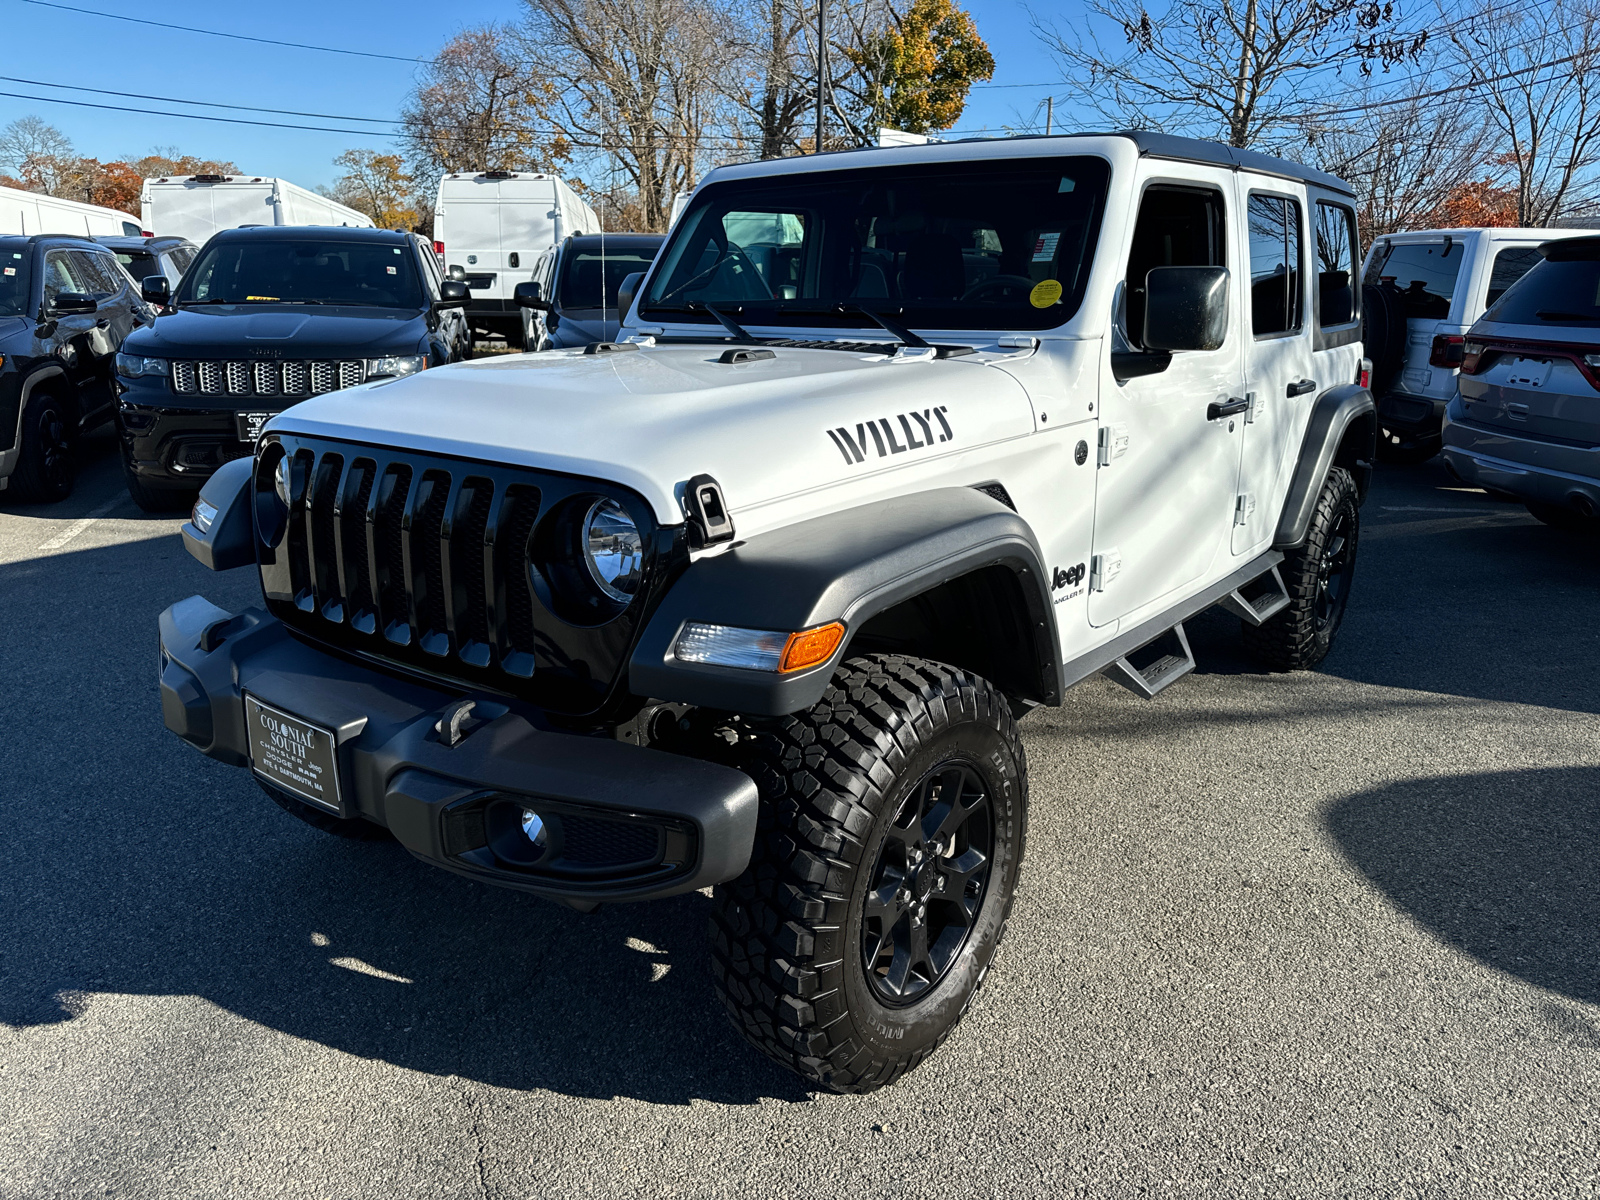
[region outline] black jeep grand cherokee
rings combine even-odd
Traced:
[[[446,311],[467,304],[466,285],[441,279],[432,250],[412,234],[389,230],[322,227],[258,227],[220,231],[208,241],[172,295],[165,278],[151,275],[142,285],[145,300],[173,309],[126,341],[116,361],[122,389],[118,418],[129,494],[147,511],[189,507],[205,479],[222,463],[251,454],[264,420],[312,395],[439,366],[460,357],[460,335]]]

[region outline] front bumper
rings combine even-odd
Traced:
[[[1421,397],[1399,392],[1390,392],[1377,399],[1377,407],[1380,425],[1405,439],[1417,441],[1435,440],[1439,438],[1447,404],[1447,400],[1428,397]]]
[[[224,409],[134,403],[126,393],[119,405],[117,427],[127,470],[149,488],[196,490],[221,464],[253,454],[253,444],[239,439],[235,406]],[[246,411],[251,407],[248,402],[237,405],[237,411]],[[260,404],[261,411],[285,406]]]
[[[1464,482],[1512,494],[1521,499],[1593,513],[1600,512],[1600,447],[1589,447],[1534,437],[1521,437],[1504,430],[1467,420],[1458,403],[1451,403],[1444,425],[1442,455],[1449,470]]]
[[[279,620],[254,609],[232,615],[196,595],[168,609],[160,617],[160,691],[165,726],[210,757],[237,767],[251,765],[243,693],[333,732],[342,817],[383,824],[415,857],[470,878],[550,897],[584,909],[604,901],[652,899],[692,891],[737,877],[748,863],[756,826],[757,794],[752,780],[734,769],[602,738],[555,731],[532,709],[513,710],[498,697],[483,696],[463,739],[452,747],[440,739],[440,718],[462,695],[368,668],[314,648],[293,636]],[[558,859],[553,867],[530,866],[498,852],[495,830],[523,808],[533,808],[584,845],[583,862]],[[608,845],[627,857],[607,861]]]

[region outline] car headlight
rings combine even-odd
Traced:
[[[586,561],[591,577],[604,594],[619,602],[628,603],[637,591],[641,582],[644,550],[643,539],[635,523],[619,503],[610,499],[601,499],[591,506],[584,520],[581,538]]]
[[[285,454],[277,463],[274,473],[274,489],[277,496],[286,510],[291,506],[291,458]]]
[[[404,377],[426,370],[429,361],[425,355],[406,355],[404,356],[388,356],[366,360],[367,379]]]
[[[136,378],[144,376],[154,376],[165,377],[169,370],[168,360],[118,353],[115,362],[117,375],[129,378]]]

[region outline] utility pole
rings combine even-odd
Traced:
[[[1047,115],[1045,135],[1050,137],[1053,127],[1053,97],[1047,97],[1046,104]]]
[[[826,16],[827,0],[818,0],[817,37],[817,87],[814,144],[814,153],[822,153],[825,127],[825,107],[828,88],[827,69],[827,37]]]

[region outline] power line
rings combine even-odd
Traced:
[[[205,29],[105,12],[52,2],[52,0],[22,0],[23,3],[70,12],[81,15],[89,15],[160,28],[261,44],[407,63],[413,65],[433,63],[432,59],[391,55],[374,52],[285,41]]]
[[[145,94],[64,84],[0,75],[0,81],[98,94],[235,110],[346,121],[396,125],[402,122],[392,118],[376,118],[249,106],[183,99],[177,97]]]
[[[356,137],[393,136],[372,130],[360,130],[338,129],[242,119],[191,113],[163,112],[136,107],[103,104],[52,97],[41,97],[0,90],[0,96],[22,99],[42,103],[64,104],[101,110],[136,113],[149,116],[166,116],[240,125],[267,127],[304,131],[348,134]]]

